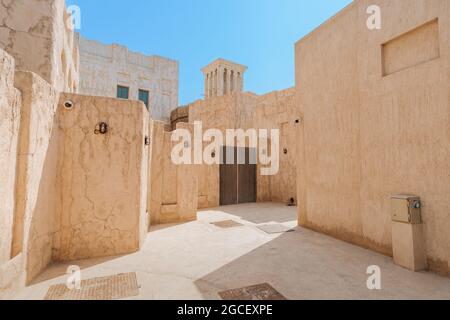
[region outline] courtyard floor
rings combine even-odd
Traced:
[[[296,226],[296,208],[277,204],[249,204],[224,207],[199,212],[199,221],[183,224],[159,226],[151,229],[143,249],[137,253],[118,257],[80,261],[67,264],[53,264],[28,287],[19,294],[15,299],[43,299],[51,285],[64,284],[67,278],[66,271],[69,265],[78,265],[82,270],[82,279],[88,279],[132,272],[136,272],[139,288],[139,295],[130,299],[220,299],[218,292],[264,283],[268,283],[288,299],[450,299],[450,279],[426,272],[414,273],[394,265],[391,258],[334,239]],[[372,265],[380,266],[382,274],[382,290],[368,290],[366,284],[368,277],[367,268]],[[280,224],[296,229],[292,232],[268,234],[257,227],[265,224]],[[232,220],[242,225],[233,226],[228,223],[216,225],[211,223]]]

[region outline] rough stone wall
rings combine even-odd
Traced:
[[[145,144],[145,137],[148,133],[148,113],[142,102],[67,94],[61,96],[58,114],[59,127],[61,138],[61,146],[59,150],[58,185],[61,192],[61,203],[59,209],[59,231],[54,240],[54,259],[63,261],[124,254],[139,250],[146,234],[146,211],[148,148]],[[101,122],[107,122],[109,131],[104,135],[95,133],[96,126]],[[65,101],[73,101],[73,107],[69,110],[64,107]]]
[[[38,1],[22,0],[2,0],[0,4],[0,47],[15,57],[17,69],[35,72],[59,91],[76,92],[78,87],[78,37],[73,31],[68,29],[66,22],[68,18],[65,8],[65,0],[42,0]]]
[[[198,171],[199,167],[195,165],[175,165],[172,161],[171,157],[172,149],[177,143],[171,141],[172,131],[167,131],[165,123],[158,121],[152,121],[151,128],[151,137],[152,145],[150,155],[150,159],[149,192],[148,197],[149,201],[150,225],[183,222],[196,220],[197,216],[198,178]],[[185,129],[192,132],[192,127],[185,123],[179,123],[176,129]]]
[[[149,91],[149,107],[151,119],[169,122],[171,112],[178,107],[178,62],[157,56],[145,56],[141,54],[128,51],[126,47],[118,45],[105,45],[98,42],[80,38],[80,93],[95,96],[116,97],[118,84],[129,88],[129,99],[138,101],[138,89]]]
[[[288,89],[283,91],[277,91],[260,96],[250,93],[243,93],[211,98],[207,100],[199,100],[189,106],[189,121],[191,125],[198,121],[202,121],[203,131],[214,128],[219,130],[225,135],[226,129],[280,129],[280,169],[277,175],[271,176],[262,176],[258,165],[257,178],[257,201],[262,202],[281,202],[288,203],[291,198],[297,199],[296,191],[295,130],[295,123],[297,111],[295,101],[294,89]],[[200,169],[199,182],[199,208],[206,208],[219,206],[220,200],[220,167],[216,165],[202,165]],[[287,149],[288,153],[284,154],[282,149]]]
[[[384,0],[370,1],[358,0],[296,44],[296,85],[300,109],[305,119],[299,132],[297,145],[299,176],[298,182],[299,216],[301,224],[351,242],[392,255],[392,229],[390,213],[390,195],[402,193],[412,193],[421,197],[427,251],[430,268],[435,271],[450,274],[450,220],[448,212],[450,204],[448,175],[450,171],[449,77],[450,73],[450,3],[446,0],[393,1]],[[382,29],[371,31],[366,27],[368,5],[379,5],[382,13]]]

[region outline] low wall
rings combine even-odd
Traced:
[[[61,138],[61,146],[59,150],[58,177],[58,184],[61,194],[61,202],[58,209],[59,215],[59,229],[54,242],[54,259],[63,261],[97,257],[120,255],[137,251],[143,243],[146,233],[146,211],[148,148],[145,144],[145,138],[148,134],[148,112],[142,102],[67,94],[63,94],[60,99],[58,114],[59,127]],[[100,121],[108,124],[107,134],[94,133]],[[74,106],[70,109],[64,108],[67,101],[71,101]]]

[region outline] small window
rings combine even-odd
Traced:
[[[117,98],[124,99],[129,99],[129,88],[127,87],[121,86],[117,86]]]
[[[144,103],[146,106],[148,110],[149,108],[149,91],[139,89],[139,95],[138,99]]]

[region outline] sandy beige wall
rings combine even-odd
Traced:
[[[0,137],[1,141],[0,146],[0,228],[0,265],[10,260],[11,252],[14,206],[15,197],[14,192],[16,173],[16,168],[17,150],[20,119],[21,96],[14,86],[14,59],[0,49]]]
[[[78,88],[78,63],[79,59],[78,50],[78,36],[72,31],[67,28],[66,23],[68,17],[65,11],[65,0],[60,0],[15,0],[11,1],[0,1],[0,47],[13,56],[16,60],[18,70],[28,70],[36,73],[60,91],[77,92]]]
[[[55,202],[57,198],[56,177],[55,171],[58,143],[55,118],[58,99],[58,94],[48,83],[38,76],[31,72],[16,72],[15,85],[22,93],[22,103],[18,159],[18,177],[16,183],[16,201],[14,226],[13,253],[14,257],[23,252],[26,256],[26,268],[28,281],[35,277],[50,263],[52,254],[52,240],[56,225]]]
[[[87,95],[111,97],[117,97],[117,85],[129,87],[129,99],[139,100],[139,90],[149,90],[149,109],[152,120],[168,121],[171,113],[178,105],[178,84],[179,66],[177,61],[157,56],[148,56],[128,50],[125,46],[115,44],[107,45],[80,37],[80,93]]]
[[[87,258],[118,255],[137,251],[144,240],[145,234],[141,224],[146,215],[146,170],[148,151],[144,143],[148,128],[148,114],[144,105],[140,102],[66,94],[61,96],[58,115],[61,144],[59,155],[58,174],[59,178],[58,185],[61,191],[61,199],[59,229],[54,245],[54,259],[63,261]],[[108,125],[108,133],[104,135],[94,133],[96,125],[105,121]],[[73,109],[67,110],[64,106],[65,101],[73,101]]]
[[[0,49],[0,182],[0,286],[0,300],[16,290],[20,281],[20,271],[22,267],[22,255],[17,259],[11,259],[11,249],[13,234],[14,208],[15,198],[14,186],[17,174],[16,167],[20,118],[21,98],[20,92],[14,88],[14,59]]]
[[[300,111],[304,117],[304,124],[298,134],[298,150],[300,221],[304,225],[387,254],[392,254],[390,196],[399,193],[412,193],[421,196],[423,203],[423,215],[429,263],[432,270],[450,273],[450,219],[447,211],[450,206],[448,174],[450,170],[449,158],[450,154],[449,91],[449,32],[450,4],[445,0],[391,1],[386,0],[368,1],[359,0],[296,44],[296,77]],[[370,31],[366,26],[368,5],[380,5],[382,12],[382,30]],[[420,26],[438,18],[437,29],[415,30]],[[430,51],[435,51],[438,46],[438,57],[431,56]],[[415,32],[399,38],[411,29]],[[389,48],[381,47],[389,42]]]
[[[8,222],[9,226],[1,226],[1,232],[8,235],[6,245],[8,252],[2,252],[3,258],[8,260],[1,268],[2,284],[0,284],[0,294],[12,293],[38,274],[50,263],[52,254],[52,238],[55,231],[55,201],[57,192],[55,187],[56,175],[55,171],[57,142],[54,138],[55,114],[58,96],[54,89],[46,82],[34,74],[27,72],[16,71],[14,78],[10,78],[9,86],[15,90],[17,97],[23,97],[20,105],[11,105],[10,112],[16,112],[20,106],[20,113],[15,116],[19,124],[9,124],[18,133],[17,137],[10,137],[9,143],[17,143],[17,148],[10,147],[14,154],[10,154],[10,161],[2,161],[2,167],[9,166],[11,176],[15,174],[14,181],[2,178],[2,183],[7,182],[10,186],[9,192],[14,195],[13,215],[9,215],[13,220]],[[2,240],[2,247],[6,244]],[[17,94],[20,89],[21,96]],[[2,210],[2,215],[7,212]],[[6,199],[10,200],[12,195]]]
[[[296,119],[298,119],[295,100],[295,92],[292,88],[282,91],[276,91],[265,95],[259,96],[249,93],[236,94],[213,98],[205,101],[201,100],[189,105],[189,120],[192,125],[197,121],[202,122],[204,132],[209,129],[218,129],[225,135],[226,129],[276,129],[280,130],[280,170],[275,176],[261,176],[259,166],[257,176],[257,202],[288,202],[292,198],[297,199],[295,162],[296,152],[295,141]],[[219,166],[202,165],[200,169],[199,182],[199,208],[206,208],[219,206],[220,200],[220,175]],[[284,149],[287,149],[287,154],[284,154]],[[209,144],[205,143],[205,147]]]
[[[212,98],[206,101],[202,100],[197,101],[189,106],[189,121],[192,126],[197,121],[201,121],[203,126],[203,130],[213,129],[217,129],[223,132],[227,129],[235,129],[237,120],[237,109],[236,95],[229,95],[225,96]],[[198,203],[199,209],[215,207],[218,207],[220,203],[220,169],[218,165],[202,165],[199,167],[198,186]]]
[[[280,136],[279,171],[276,175],[270,176],[258,176],[258,201],[263,202],[278,202],[289,203],[291,198],[296,202],[297,197],[296,178],[296,129],[298,125],[295,121],[299,119],[297,108],[294,89],[288,89],[283,91],[277,91],[258,97],[253,116],[253,126],[257,129],[275,129],[279,130]]]
[[[163,122],[157,121],[152,121],[151,128],[151,137],[152,145],[150,154],[149,197],[150,225],[191,221],[197,219],[198,176],[198,166],[194,165],[177,165],[173,163],[171,156],[173,147],[179,143],[171,141],[172,135],[172,131],[166,131],[167,127]],[[178,123],[177,129],[184,129],[192,132],[192,127],[184,123]]]

